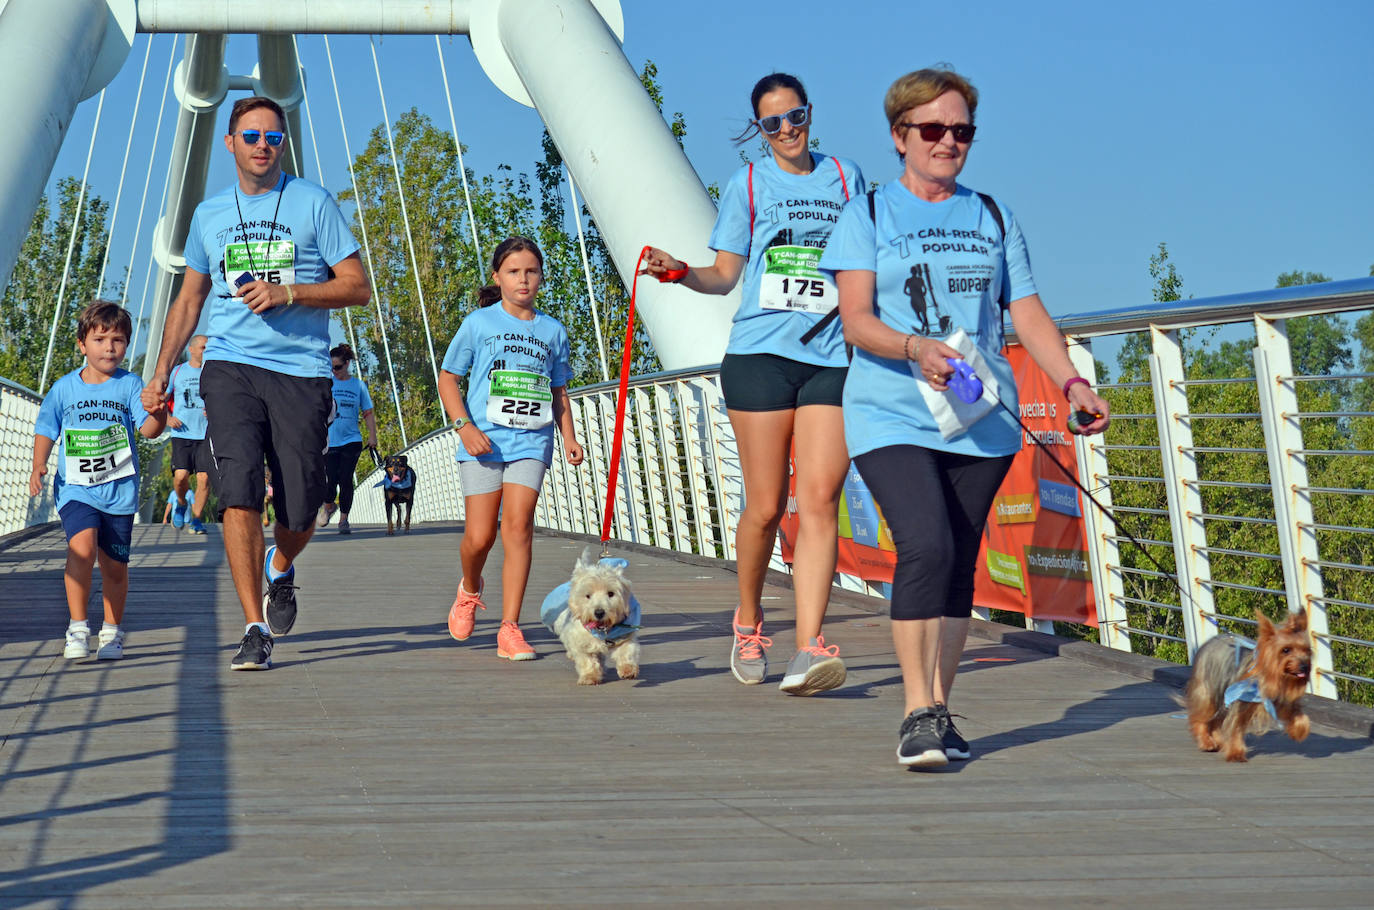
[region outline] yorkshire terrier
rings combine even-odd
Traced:
[[[623,572],[628,565],[626,560],[609,557],[593,560],[589,549],[584,552],[574,568],[570,581],[559,586],[545,598],[539,614],[543,623],[560,638],[570,659],[575,663],[579,685],[597,685],[603,680],[603,661],[610,656],[620,680],[638,678],[640,651],[638,632],[640,625],[640,607]]]
[[[1309,734],[1310,722],[1298,702],[1306,689],[1311,672],[1311,647],[1305,612],[1292,613],[1284,624],[1277,626],[1257,610],[1258,640],[1253,644],[1238,636],[1222,635],[1208,641],[1197,651],[1185,698],[1191,732],[1202,751],[1221,751],[1228,762],[1247,762],[1246,733],[1265,733],[1277,720],[1293,740],[1302,741]]]

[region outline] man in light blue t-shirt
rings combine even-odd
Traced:
[[[249,97],[234,103],[224,143],[235,159],[237,182],[197,205],[185,243],[186,270],[181,290],[168,312],[157,368],[145,391],[145,401],[162,401],[173,363],[198,322],[209,298],[207,344],[200,386],[210,420],[208,435],[215,462],[226,552],[248,627],[230,669],[270,669],[274,637],[291,631],[297,612],[294,560],[309,542],[325,492],[324,451],[332,402],[328,352],[329,310],[368,303],[370,293],[358,246],[334,199],[324,188],[282,172],[286,120],[280,105],[266,97]],[[266,548],[260,520],[265,496],[264,464],[272,470],[275,515],[274,546]]]
[[[199,392],[204,353],[208,340],[205,335],[195,335],[188,346],[188,360],[173,369],[168,385],[169,405],[168,429],[172,438],[173,497],[172,524],[177,530],[186,525],[188,511],[190,515],[190,532],[197,534],[206,534],[202,518],[210,487],[209,474],[212,468],[212,455],[206,438],[207,424],[204,400]],[[193,473],[196,478],[195,496],[190,496],[190,478]]]

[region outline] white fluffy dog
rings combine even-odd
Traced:
[[[543,602],[540,613],[542,622],[560,638],[570,659],[574,662],[580,685],[597,685],[603,680],[603,661],[609,655],[621,680],[638,678],[640,651],[638,632],[640,625],[640,607],[623,572],[628,565],[626,560],[606,556],[593,562],[590,548],[584,552],[574,568],[570,581],[554,589]]]

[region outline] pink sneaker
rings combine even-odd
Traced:
[[[499,629],[497,639],[497,657],[514,661],[531,660],[535,659],[536,654],[525,640],[517,623],[503,621]]]
[[[448,615],[448,629],[452,638],[459,641],[467,640],[472,634],[475,623],[475,613],[477,609],[485,610],[486,606],[480,597],[484,588],[484,582],[479,582],[479,590],[476,594],[465,591],[462,579],[460,581],[456,596]]]

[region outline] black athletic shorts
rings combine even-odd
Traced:
[[[213,468],[209,444],[206,439],[195,439],[172,437],[171,465],[174,471],[185,470],[193,474],[210,473]]]
[[[324,452],[327,445],[327,423],[333,404],[331,379],[297,377],[249,365],[217,360],[206,362],[201,375],[201,393],[211,418],[208,436],[217,476],[220,508],[246,508],[261,513],[265,496],[264,464],[271,469],[273,480],[273,501],[277,522],[296,532],[313,528],[317,510],[324,500],[326,485]]]
[[[804,363],[773,354],[726,354],[721,362],[719,372],[722,390],[728,409],[744,411],[768,411],[789,410],[808,405],[842,405],[843,389],[848,367],[828,367]]]

